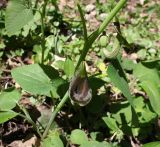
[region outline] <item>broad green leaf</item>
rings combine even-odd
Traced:
[[[114,131],[114,132],[119,131],[119,129],[116,123],[116,120],[110,117],[102,117],[103,120],[110,129]]]
[[[145,108],[144,98],[140,96],[141,97],[138,97],[134,98],[134,103],[136,111],[136,112],[140,112],[143,111],[144,106]]]
[[[54,87],[51,92],[52,96],[52,97],[57,98],[63,97],[65,93],[68,89],[69,86],[67,82],[61,78],[55,78],[57,79],[53,79],[52,83]]]
[[[87,141],[89,142],[85,142],[79,146],[82,147],[112,147],[112,144],[109,143],[104,141],[103,142],[93,141]]]
[[[157,119],[157,114],[153,112],[148,108],[143,108],[143,111],[141,113],[142,117],[141,120],[139,119],[141,123],[148,123],[152,121],[155,121],[156,117]]]
[[[135,65],[135,62],[134,64],[133,60],[126,58],[124,58],[122,64],[123,68],[126,70],[130,71],[134,69]]]
[[[8,35],[14,35],[18,31],[24,27],[22,26],[24,26],[28,23],[33,19],[33,13],[31,7],[30,9],[28,3],[30,2],[26,0],[10,0],[8,3],[7,9],[6,10],[5,21],[5,25]]]
[[[112,117],[116,119],[114,120],[116,120],[118,124],[122,125],[128,123],[126,124],[131,124],[132,118],[132,114],[131,116],[132,110],[131,112],[131,107],[128,102],[124,101],[126,102],[116,103],[118,104],[112,104],[110,107],[110,112],[112,113]]]
[[[109,77],[115,86],[119,88],[117,89],[120,89],[123,94],[128,100],[130,104],[134,107],[133,102],[133,101],[129,88],[127,81],[125,77],[125,75],[120,64],[118,60],[117,59],[113,61],[112,62],[109,66],[107,72]]]
[[[144,102],[144,98],[142,97],[136,97],[138,98],[134,98],[134,103],[136,112],[139,114],[138,117],[138,118],[141,124],[142,123],[148,123],[153,120],[157,117],[157,114],[151,111],[150,108],[151,107],[147,107],[147,103]]]
[[[5,93],[5,91],[0,94],[0,111],[9,110],[10,110],[15,107],[17,102],[18,102],[21,97],[20,98],[20,94],[17,90],[13,90],[11,91],[6,91]]]
[[[157,65],[156,63],[158,62],[148,62],[143,64],[141,63],[137,64],[135,69],[134,70],[134,75],[140,80],[142,88],[143,88],[149,97],[149,100],[154,111],[159,115],[160,115],[160,109],[159,111],[160,105],[160,78],[156,65]]]
[[[0,124],[1,124],[11,119],[17,115],[18,114],[12,111],[1,111],[0,114]]]
[[[147,81],[145,80],[150,81],[154,81],[156,85],[160,85],[160,77],[158,71],[156,67],[156,64],[157,62],[154,63],[154,62],[150,63],[145,63],[144,65],[141,63],[137,64],[133,72],[133,73],[141,82],[143,81]]]
[[[47,138],[43,140],[42,145],[42,147],[64,147],[63,143],[60,138],[59,133],[56,129],[55,131],[50,133]]]
[[[68,58],[67,58],[64,64],[64,71],[68,78],[70,79],[74,74],[75,69],[74,64],[72,61],[73,60],[71,60]]]
[[[141,84],[142,87],[146,92],[149,97],[150,102],[153,109],[160,117],[160,89],[156,84],[154,81],[142,81]]]
[[[156,142],[152,142],[144,144],[143,147],[160,147],[160,141],[154,141]]]
[[[80,145],[83,144],[83,143],[88,141],[88,138],[85,132],[81,130],[77,129],[76,129],[72,131],[71,134],[70,139],[72,144],[76,144]]]
[[[116,137],[119,141],[120,140],[123,138],[123,134],[122,130],[119,129],[117,123],[116,125],[116,120],[114,118],[108,117],[102,117],[102,118],[106,125],[110,128],[111,132],[111,134],[112,134],[116,133]]]
[[[103,133],[101,132],[91,132],[90,135],[91,139],[96,141],[98,137],[98,139],[103,139]]]
[[[27,65],[13,69],[12,72],[11,71],[13,77],[20,86],[25,90],[33,94],[46,95],[50,96],[50,91],[51,91],[55,88],[54,85],[54,78],[58,77],[57,71],[53,68],[49,66],[44,66],[38,64],[35,64],[31,65]]]

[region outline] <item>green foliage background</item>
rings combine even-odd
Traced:
[[[122,12],[118,14],[108,27],[92,45],[85,59],[87,64],[88,79],[92,92],[93,97],[91,102],[84,107],[73,106],[68,100],[58,115],[58,121],[55,121],[46,139],[42,140],[42,146],[55,146],[60,147],[75,144],[85,147],[92,146],[131,146],[133,142],[144,147],[151,146],[159,146],[160,135],[159,131],[160,127],[158,123],[160,114],[160,53],[159,46],[160,32],[159,24],[160,26],[159,12],[160,8],[156,0],[151,2],[146,0],[142,3],[138,2],[131,9],[132,2],[128,1]],[[22,112],[16,112],[14,108],[18,106],[22,109],[26,119],[35,127],[37,123],[33,121],[25,108],[19,104],[19,101],[24,94],[29,93],[28,98],[36,103],[31,103],[36,107],[37,103],[44,104],[48,99],[51,100],[54,109],[62,99],[69,86],[70,79],[74,76],[74,72],[79,58],[84,50],[83,46],[87,38],[83,36],[84,24],[82,16],[70,14],[78,14],[78,8],[71,9],[67,7],[60,11],[58,7],[60,5],[59,1],[39,1],[10,0],[6,9],[2,9],[0,13],[0,45],[1,77],[3,80],[4,70],[8,67],[6,59],[16,59],[20,56],[22,61],[27,57],[27,53],[31,51],[30,59],[34,64],[19,67],[11,66],[11,76],[20,86],[20,88],[15,88],[15,83],[11,81],[12,85],[6,88],[4,82],[1,83],[0,104],[0,122],[1,126],[13,118],[16,118]],[[103,23],[102,14],[109,13],[116,4],[114,0],[109,0],[104,4],[99,1],[94,2],[95,8],[92,9],[96,14],[96,18],[98,22]],[[112,38],[117,38],[120,45],[119,47],[120,51],[117,57],[112,60],[107,59],[103,51],[105,49],[111,50],[116,46],[113,42]],[[89,25],[95,25],[86,21],[88,37],[91,41],[94,40],[94,35],[88,36],[94,31]],[[79,11],[85,14],[90,13],[82,2],[82,9],[79,5]],[[45,131],[42,128],[47,125],[43,124],[37,126],[38,133],[41,138],[40,134]],[[40,113],[48,122],[51,116]],[[113,22],[119,22],[120,26],[119,31],[116,25],[113,26]],[[60,115],[61,112],[65,112],[65,115]]]

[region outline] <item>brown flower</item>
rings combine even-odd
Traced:
[[[89,86],[87,76],[81,76],[80,74],[76,74],[72,79],[70,83],[69,90],[69,94],[71,99],[73,103],[77,103],[78,105],[83,106],[87,105],[90,101],[92,97],[92,91],[90,87]]]

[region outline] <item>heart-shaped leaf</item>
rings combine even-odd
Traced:
[[[15,107],[17,102],[18,102],[20,98],[20,94],[17,90],[14,90],[10,91],[5,91],[0,94],[0,111],[9,110],[10,110]]]
[[[84,143],[84,142],[88,142],[88,138],[85,132],[81,130],[77,129],[76,129],[72,131],[71,134],[70,138],[73,145],[74,144],[79,144],[80,145]]]
[[[157,63],[156,65],[157,62],[148,62],[143,64],[141,63],[137,64],[135,69],[134,70],[134,75],[140,80],[141,84],[142,87],[149,97],[149,100],[154,111],[159,115],[160,115],[160,108],[159,110],[160,106],[160,78],[157,67],[156,68]]]
[[[54,89],[55,91],[56,86],[54,86],[54,79],[58,78],[58,73],[55,69],[50,66],[44,66],[37,64],[33,64],[31,65],[27,65],[13,69],[12,72],[11,71],[13,77],[20,86],[25,90],[33,94],[45,95],[50,96],[50,92]]]
[[[18,31],[30,21],[33,19],[33,15],[31,7],[30,9],[28,3],[30,2],[26,0],[10,0],[8,3],[7,9],[6,10],[5,21],[5,25],[8,35],[14,35]]]
[[[9,120],[17,115],[18,114],[13,111],[7,111],[5,112],[0,112],[0,124],[1,124]]]

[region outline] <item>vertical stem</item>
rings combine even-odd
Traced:
[[[68,95],[68,91],[67,91],[63,98],[56,108],[52,114],[51,118],[50,119],[44,132],[42,136],[42,141],[47,135],[51,125],[57,114],[64,105],[67,100],[68,100],[69,96]]]
[[[97,30],[98,35],[100,35],[103,31],[113,18],[120,10],[125,4],[127,1],[128,0],[120,0],[118,3],[113,9],[110,13],[106,18],[104,21]]]
[[[103,22],[98,29],[94,32],[88,37],[88,41],[87,45],[84,46],[82,53],[80,57],[77,65],[76,68],[77,69],[82,61],[84,60],[90,47],[91,47],[93,43],[96,39],[104,30],[111,21],[113,18],[120,10],[125,4],[127,1],[128,0],[120,0],[110,13],[110,14],[107,15],[107,16]]]
[[[49,0],[45,0],[43,6],[41,14],[40,12],[41,16],[41,26],[42,40],[41,44],[42,50],[42,54],[41,63],[43,64],[44,63],[44,59],[45,47],[45,35],[44,31],[45,27],[44,21],[46,13],[46,8],[48,1]]]
[[[34,7],[36,9],[37,9],[38,3],[39,0],[36,0]]]
[[[83,26],[84,37],[84,41],[87,42],[88,36],[87,38],[88,35],[87,34],[86,21],[84,17],[84,15],[80,5],[79,4],[78,2],[77,4],[78,8],[82,22]]]
[[[38,134],[41,139],[42,137],[42,135],[39,130],[35,123],[31,118],[19,113],[18,115],[22,117],[27,120],[31,125],[32,123],[33,128]]]

